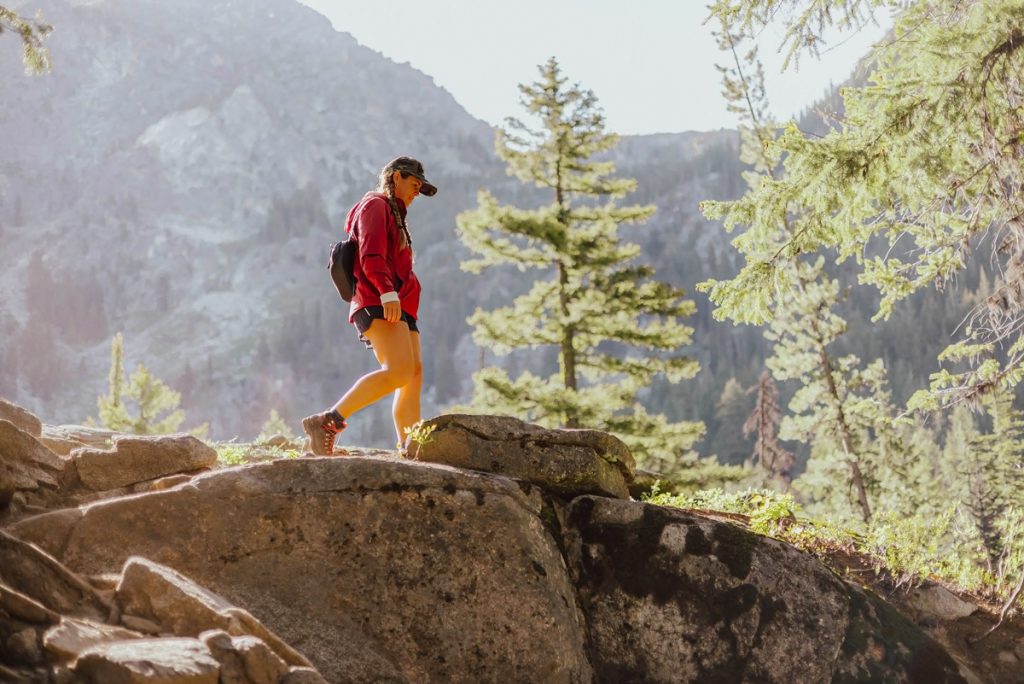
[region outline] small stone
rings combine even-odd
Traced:
[[[17,490],[14,476],[8,465],[0,461],[0,509],[6,508],[11,502]]]
[[[302,667],[293,667],[285,674],[281,678],[277,684],[328,684],[326,679],[315,669]]]
[[[201,633],[198,638],[207,646],[213,656],[220,664],[220,679],[219,684],[246,684],[245,669],[240,656],[233,647],[231,635],[222,630],[208,630]]]
[[[64,470],[64,461],[38,441],[35,437],[6,420],[0,419],[0,462],[5,463],[8,473],[7,477],[12,480],[16,490],[35,490],[42,486],[57,488],[59,475]]]
[[[86,444],[74,440],[64,439],[42,435],[38,438],[42,444],[59,456],[68,456],[72,450],[87,446]]]
[[[252,636],[232,636],[222,630],[209,630],[201,634],[200,638],[210,650],[213,655],[221,664],[221,684],[278,684],[280,678],[288,672],[288,665],[261,640]]]
[[[11,634],[5,642],[5,648],[7,656],[13,664],[28,666],[34,666],[40,663],[43,658],[42,650],[39,643],[39,636],[35,629],[27,628]]]
[[[178,474],[156,479],[158,480],[139,484],[139,491],[162,491],[178,485],[191,481],[193,476],[189,474]]]
[[[267,446],[281,448],[287,448],[291,446],[291,441],[285,435],[279,434],[275,434],[262,442]]]
[[[91,575],[85,578],[97,591],[110,591],[115,590],[120,580],[120,575],[113,573],[103,573],[101,574]]]
[[[915,609],[929,617],[940,620],[956,620],[970,615],[977,610],[977,605],[963,600],[941,585],[929,583],[915,589],[909,594],[908,601]]]
[[[0,583],[0,613],[4,613],[8,616],[27,622],[49,626],[59,623],[60,616],[34,599],[1,582]]]
[[[20,406],[4,399],[0,398],[0,420],[5,420],[9,421],[19,429],[37,438],[42,434],[42,425],[40,420],[32,413]]]
[[[74,673],[68,668],[62,665],[57,665],[52,668],[51,673],[52,684],[77,684]]]
[[[1001,662],[1011,664],[1015,664],[1019,662],[1019,659],[1015,653],[1010,651],[1002,651],[998,654],[998,658]]]
[[[159,634],[163,632],[162,626],[151,620],[137,616],[125,614],[120,617],[121,624],[130,629],[144,634],[155,635]]]

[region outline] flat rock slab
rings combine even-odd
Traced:
[[[5,614],[11,618],[27,623],[47,626],[59,623],[61,616],[34,599],[8,585],[0,580],[0,614]]]
[[[41,443],[57,455],[62,456],[69,456],[70,452],[75,449],[88,446],[86,444],[72,440],[64,439],[53,437],[49,437],[44,434],[38,438]]]
[[[209,468],[216,464],[217,455],[215,450],[193,436],[180,434],[167,436],[139,437],[118,436],[114,438],[114,446],[110,449],[79,448],[70,453],[79,479],[84,486],[95,491],[103,491],[116,489],[169,475]]]
[[[164,639],[146,639],[100,644],[84,652],[75,664],[74,673],[91,684],[218,684],[220,665],[203,642],[196,639],[168,638]]]
[[[233,604],[246,609],[310,660],[329,682],[587,682],[593,679],[585,650],[585,630],[557,540],[541,520],[552,517],[538,488],[523,487],[508,478],[404,460],[356,457],[288,459],[210,472],[174,489],[96,503],[69,513],[57,512],[24,520],[12,526],[13,533],[47,547],[78,572],[89,575],[118,571],[129,557],[137,554],[174,569]]]
[[[581,497],[572,502],[567,519],[567,552],[590,629],[594,668],[600,681],[806,683],[839,681],[964,683],[956,664],[940,645],[880,599],[842,581],[809,554],[728,523],[714,521],[671,508],[595,497]]]
[[[0,465],[6,466],[16,488],[26,490],[34,490],[42,486],[57,488],[60,474],[64,468],[64,462],[31,434],[21,429],[8,420],[0,419]]]
[[[7,420],[23,431],[37,438],[42,434],[42,425],[40,420],[32,413],[20,406],[0,397],[0,420]]]
[[[423,424],[423,433],[430,433],[420,444],[411,438],[406,441],[405,449],[409,456],[417,460],[494,473],[528,481],[557,494],[570,497],[582,494],[594,494],[629,499],[628,484],[635,474],[635,462],[627,446],[613,435],[594,430],[546,429],[511,417],[452,414],[431,419]]]
[[[94,588],[50,555],[35,545],[16,538],[4,531],[0,531],[0,582],[13,590],[55,613],[103,621],[109,614],[112,605],[104,600]]]
[[[84,446],[102,449],[107,448],[113,444],[114,438],[128,434],[101,428],[75,424],[57,425],[47,425],[43,426],[42,434],[43,438],[75,443],[79,446]]]
[[[143,634],[115,626],[93,621],[64,617],[59,624],[48,630],[43,637],[43,644],[47,651],[59,662],[69,662],[76,659],[87,650],[99,644],[144,638]]]

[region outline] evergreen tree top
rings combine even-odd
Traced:
[[[27,19],[12,10],[0,5],[0,33],[11,32],[18,34],[22,40],[23,50],[23,60],[27,74],[42,74],[50,71],[50,63],[48,50],[43,46],[43,41],[53,31],[52,27],[44,21],[41,14],[37,14],[33,19]]]
[[[787,44],[792,53],[819,50],[825,27],[856,28],[878,7],[899,7],[891,36],[873,51],[865,86],[843,88],[845,116],[823,137],[806,134],[792,122],[777,129],[764,145],[772,169],[763,169],[748,193],[736,202],[704,202],[704,214],[741,233],[733,242],[746,255],[746,265],[730,280],[705,283],[719,318],[758,323],[771,318],[782,294],[797,286],[788,264],[806,255],[821,254],[859,264],[859,282],[876,287],[882,296],[876,320],[889,317],[900,303],[916,290],[952,282],[972,259],[992,261],[1002,276],[960,329],[953,345],[938,361],[946,365],[935,376],[930,391],[917,394],[910,407],[928,409],[962,400],[972,401],[998,386],[1014,386],[1024,378],[1024,238],[1024,166],[1024,116],[1020,73],[1024,73],[1024,5],[1018,0],[915,0],[911,2],[796,0],[721,0],[712,6],[712,14],[731,34],[750,37],[772,16],[788,16]],[[992,253],[977,251],[982,244],[992,245]],[[888,242],[880,252],[866,247]]]
[[[538,68],[541,77],[534,83],[520,85],[520,102],[531,116],[534,126],[515,117],[506,117],[504,129],[499,130],[496,140],[497,153],[508,165],[508,172],[525,182],[532,182],[539,187],[554,188],[559,192],[559,205],[563,196],[572,194],[621,196],[635,189],[635,180],[609,178],[615,171],[613,162],[594,160],[594,156],[612,149],[620,139],[616,134],[605,133],[605,120],[594,93],[568,81],[561,73],[557,60],[553,57]]]

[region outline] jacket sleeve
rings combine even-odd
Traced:
[[[387,262],[388,244],[388,215],[389,207],[384,200],[367,201],[360,213],[358,231],[360,264],[363,273],[378,293],[383,294],[395,292],[393,276]]]

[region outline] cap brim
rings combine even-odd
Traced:
[[[420,194],[427,196],[434,196],[437,192],[437,187],[426,181],[424,179],[420,189]]]

